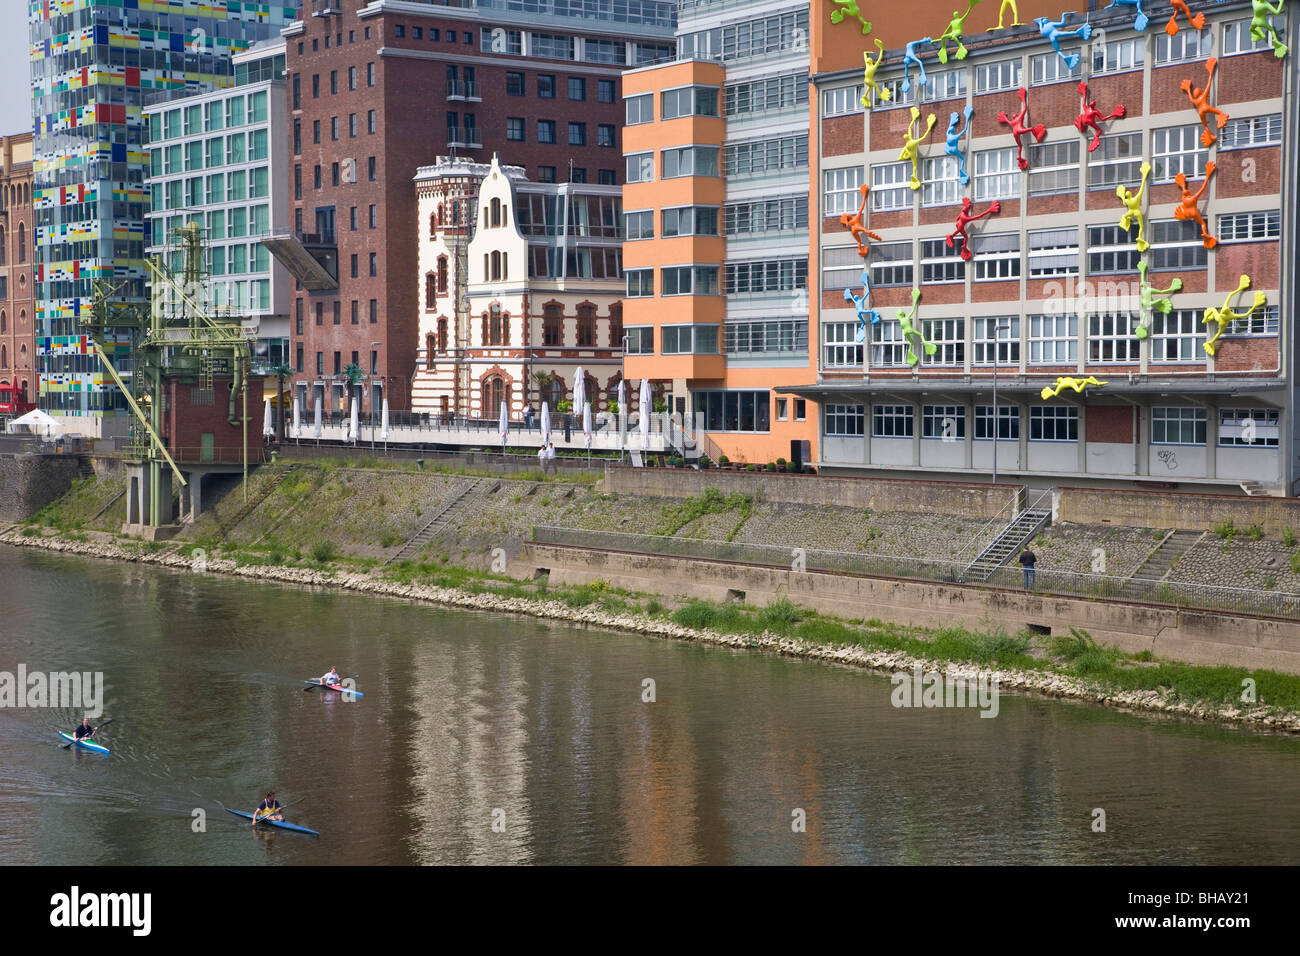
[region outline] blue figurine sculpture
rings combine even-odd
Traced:
[[[966,157],[961,148],[961,140],[968,134],[970,121],[973,114],[973,107],[968,105],[963,110],[964,124],[962,131],[958,131],[957,126],[960,118],[957,112],[951,113],[946,135],[945,154],[958,158],[959,166],[959,182],[963,187],[969,183],[970,178],[966,168]]]
[[[1133,28],[1139,32],[1145,31],[1149,21],[1149,19],[1142,9],[1142,0],[1115,0],[1107,7],[1103,9],[1107,10],[1119,6],[1130,6],[1135,8],[1136,14]]]
[[[1091,34],[1091,25],[1087,21],[1074,30],[1067,30],[1063,29],[1068,18],[1073,14],[1065,13],[1057,22],[1045,17],[1036,18],[1035,22],[1042,36],[1048,39],[1069,70],[1073,70],[1077,65],[1080,58],[1078,54],[1065,54],[1060,50],[1060,39],[1076,39],[1087,40]]]
[[[903,93],[907,93],[911,88],[910,71],[910,64],[915,62],[919,71],[918,85],[924,87],[927,82],[927,78],[923,63],[915,51],[917,46],[932,43],[932,38],[924,37],[905,44],[904,65],[905,74],[900,89]]]
[[[861,296],[854,295],[851,289],[844,289],[844,296],[845,300],[852,303],[857,314],[859,325],[855,335],[855,343],[860,344],[864,342],[866,338],[868,322],[873,325],[881,323],[881,314],[876,310],[868,308],[867,303],[871,293],[869,273],[864,269],[860,277],[863,284],[863,292]]]

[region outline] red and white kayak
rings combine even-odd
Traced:
[[[325,684],[318,680],[304,680],[304,684],[312,685],[321,689],[326,690],[333,691],[345,694],[349,694],[358,698],[364,697],[363,693],[351,689],[341,683],[337,684]]]

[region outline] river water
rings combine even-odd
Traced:
[[[100,864],[751,863],[1053,863],[1294,864],[1300,861],[1300,739],[1004,694],[995,720],[968,709],[895,709],[888,677],[754,652],[704,647],[507,616],[454,612],[377,598],[77,558],[0,546],[0,671],[103,671],[109,757],[58,745],[80,715],[75,709],[0,709],[0,863]],[[290,819],[321,831],[321,838],[253,829],[222,806],[251,810],[266,787],[275,787]],[[301,685],[334,664],[366,697],[352,702]],[[1105,810],[1106,831],[1093,832],[1094,809]],[[654,680],[655,702],[642,702],[644,679]]]

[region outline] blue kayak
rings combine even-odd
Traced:
[[[275,821],[262,819],[257,822],[270,826],[316,836],[320,835],[317,831],[286,821]],[[230,808],[225,808],[231,813],[249,820],[253,820],[253,815],[247,812]]]
[[[110,750],[106,747],[91,739],[85,738],[77,739],[71,734],[64,732],[60,732],[61,737],[80,746],[95,752],[105,754],[110,754]]]

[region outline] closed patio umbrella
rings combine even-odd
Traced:
[[[380,437],[382,441],[387,442],[389,438],[389,407],[388,400],[385,396],[382,403],[382,413]]]
[[[292,438],[297,439],[301,438],[301,412],[300,401],[296,395],[293,400],[293,419]]]
[[[641,384],[639,401],[640,407],[639,423],[641,435],[643,451],[648,451],[648,443],[650,427],[650,418],[653,413],[653,399],[650,384],[647,379],[643,379]]]
[[[314,423],[313,428],[314,436],[318,441],[321,437],[323,432],[322,427],[322,398],[318,395],[315,400],[314,413]]]

